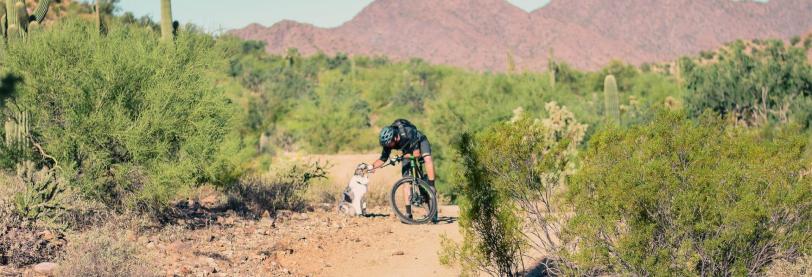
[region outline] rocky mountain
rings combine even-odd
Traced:
[[[289,48],[297,48],[304,54],[323,52],[329,54],[340,52],[364,55],[385,55],[396,59],[421,58],[434,63],[447,64],[474,69],[503,71],[507,68],[507,55],[512,56],[518,68],[537,71],[546,67],[548,57],[552,56],[581,69],[596,69],[614,59],[635,63],[666,61],[685,55],[716,48],[727,42],[739,39],[768,38],[786,38],[804,33],[812,27],[812,0],[771,0],[766,3],[723,0],[554,0],[546,6],[528,13],[504,0],[376,0],[359,13],[355,18],[336,28],[321,28],[291,21],[280,22],[270,27],[254,24],[231,32],[245,39],[267,41],[267,50],[273,53],[283,53]]]

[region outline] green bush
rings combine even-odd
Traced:
[[[560,242],[562,224],[566,219],[566,211],[558,200],[565,186],[567,178],[575,171],[576,148],[584,138],[586,126],[577,122],[572,113],[554,103],[547,103],[546,108],[550,115],[540,121],[520,116],[512,122],[499,124],[474,137],[463,135],[459,148],[464,170],[461,177],[464,181],[459,189],[460,197],[460,226],[465,239],[461,245],[450,245],[445,254],[446,263],[460,262],[467,273],[474,275],[477,269],[502,276],[516,276],[524,267],[524,255],[529,247],[540,253],[546,253],[550,261],[557,263],[563,261],[559,255],[564,246]],[[549,264],[550,272],[556,272],[554,266]]]
[[[812,242],[812,179],[799,177],[809,162],[805,157],[809,141],[796,127],[764,131],[732,126],[707,113],[697,122],[688,120],[684,114],[664,112],[651,122],[628,129],[611,128],[593,136],[585,153],[582,167],[569,184],[568,203],[573,207],[575,215],[567,229],[567,240],[579,244],[568,256],[583,272],[602,272],[611,274],[653,276],[675,275],[682,276],[739,276],[760,274],[764,267],[777,258],[811,252]]]
[[[31,34],[26,42],[12,45],[0,55],[9,73],[23,79],[11,101],[31,114],[33,137],[59,164],[66,179],[88,196],[118,207],[127,203],[140,207],[162,207],[179,189],[204,182],[224,182],[222,171],[232,166],[217,158],[229,154],[222,153],[220,147],[232,123],[233,108],[207,74],[221,67],[221,61],[211,50],[215,42],[210,36],[181,31],[174,44],[161,44],[156,33],[136,26],[111,26],[106,36],[100,36],[94,24],[77,19],[67,19],[56,23],[46,31]]]
[[[743,42],[733,43],[720,51],[717,63],[698,63],[686,58],[680,61],[687,91],[686,105],[692,116],[698,116],[707,109],[725,115],[733,115],[739,120],[750,125],[761,125],[772,122],[784,122],[794,121],[806,127],[812,125],[812,107],[809,100],[812,96],[812,66],[807,61],[806,53],[803,48],[784,45],[782,41],[768,41],[763,50],[751,49]]]
[[[361,150],[370,149],[375,140],[375,135],[370,129],[370,108],[367,102],[359,98],[359,92],[353,88],[345,76],[336,74],[325,74],[321,76],[329,85],[320,87],[316,90],[314,98],[303,100],[296,109],[290,113],[285,125],[297,141],[308,142],[304,145],[313,153],[335,153],[348,150]]]

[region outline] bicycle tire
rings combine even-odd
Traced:
[[[425,181],[411,177],[405,177],[395,182],[389,195],[391,208],[400,221],[407,224],[423,224],[431,222],[436,215],[438,211],[437,196],[435,190],[430,187]],[[406,184],[414,184],[416,180],[418,187],[424,189],[429,196],[429,212],[425,217],[419,218],[410,218],[406,216],[404,212],[399,209],[397,203],[396,205],[398,195],[397,192],[400,187]]]

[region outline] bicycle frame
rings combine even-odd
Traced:
[[[409,159],[410,167],[409,171],[411,177],[415,179],[416,181],[424,178],[424,165],[422,161],[410,154],[408,158]],[[410,190],[408,196],[410,204],[419,204],[423,200],[419,197],[422,197],[418,187],[413,185],[414,186],[410,186]],[[402,163],[404,159],[406,159],[405,155],[402,155],[390,160],[389,165],[394,165],[397,161]]]

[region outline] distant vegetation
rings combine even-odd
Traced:
[[[46,221],[67,228],[65,218],[76,219],[88,212],[73,209],[70,201],[90,201],[115,212],[135,211],[158,215],[187,190],[207,184],[253,201],[255,206],[290,207],[303,205],[299,192],[308,188],[310,179],[323,176],[322,168],[276,173],[277,179],[249,178],[279,167],[272,160],[282,152],[339,153],[378,151],[376,132],[401,116],[412,121],[429,136],[439,165],[439,189],[452,201],[460,201],[465,243],[449,246],[446,260],[502,275],[518,274],[527,266],[524,255],[530,247],[549,253],[548,270],[575,274],[702,275],[757,274],[775,260],[810,254],[812,196],[809,137],[812,114],[812,70],[799,39],[790,45],[777,41],[734,43],[717,52],[707,52],[669,64],[634,66],[617,61],[596,72],[580,72],[561,62],[550,62],[550,72],[476,72],[420,61],[392,61],[385,57],[303,56],[293,49],[284,55],[267,54],[264,43],[206,34],[189,25],[161,33],[156,23],[129,15],[91,19],[72,14],[6,42],[0,49],[0,107],[5,128],[0,129],[0,168],[6,172],[18,171],[17,178],[0,174],[0,184],[17,189],[8,202],[0,197],[0,211],[16,214],[15,220]],[[78,14],[87,14],[88,5],[73,5]]]

